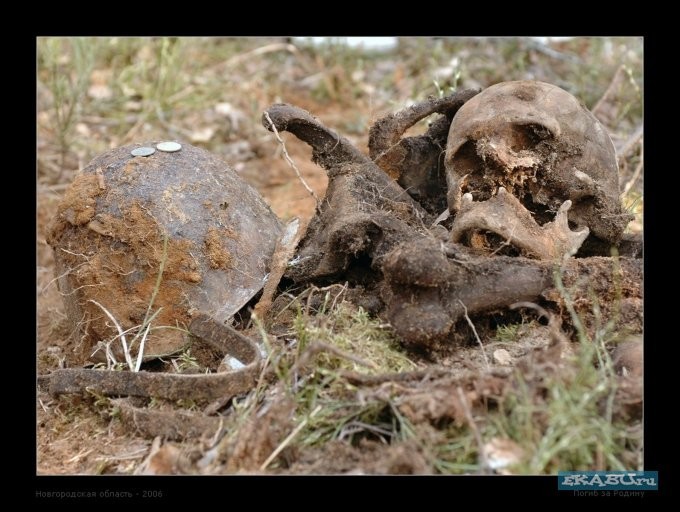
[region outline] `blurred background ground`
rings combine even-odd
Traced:
[[[377,118],[432,95],[446,94],[457,88],[485,87],[504,80],[533,79],[553,83],[572,93],[597,115],[610,132],[619,155],[623,205],[637,215],[628,230],[642,232],[643,182],[642,124],[643,50],[642,38],[384,38],[360,41],[348,38],[113,38],[39,38],[37,48],[37,185],[38,371],[42,373],[63,363],[68,330],[61,300],[55,285],[52,253],[45,241],[46,230],[62,194],[77,172],[99,153],[130,142],[157,139],[179,140],[206,148],[231,164],[250,183],[257,188],[282,220],[297,216],[307,219],[313,214],[314,203],[282,157],[279,144],[261,125],[262,111],[274,102],[288,102],[305,108],[367,153],[368,129]],[[148,450],[148,441],[124,435],[103,418],[91,413],[74,399],[47,402],[41,398],[38,404],[38,472],[47,473],[128,472]],[[289,152],[307,182],[322,197],[327,181],[323,170],[310,162],[311,150],[292,136],[283,135]],[[409,132],[426,131],[426,119]]]

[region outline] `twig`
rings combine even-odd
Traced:
[[[495,250],[490,254],[490,256],[494,256],[505,247],[513,245],[512,244],[511,240],[514,236],[517,225],[516,221],[513,225],[513,226],[512,230],[504,242]]]
[[[377,375],[368,375],[342,370],[339,372],[340,376],[352,384],[366,386],[380,385],[386,382],[406,382],[416,380],[421,380],[445,377],[451,375],[451,369],[447,368],[432,367],[424,369],[406,372],[392,373],[388,373]]]
[[[466,397],[465,396],[461,387],[457,385],[457,392],[461,406],[463,410],[470,428],[472,431],[478,446],[479,456],[483,472],[487,472],[489,468],[488,462],[482,438],[472,414]]]
[[[353,362],[359,365],[376,370],[378,368],[374,363],[365,361],[358,357],[343,351],[335,346],[319,341],[315,341],[309,345],[292,370],[298,371],[306,365],[312,357],[320,353],[326,352]]]
[[[87,124],[95,124],[109,126],[115,126],[123,124],[129,124],[136,123],[139,119],[139,115],[133,114],[117,119],[97,116],[82,116],[81,121]]]
[[[468,315],[468,311],[464,303],[460,300],[458,300],[464,310],[464,316],[467,322],[472,329],[476,339],[481,349],[482,353],[485,363],[487,371],[490,371],[490,366],[484,347],[480,338],[473,323]]]
[[[310,419],[314,417],[322,409],[321,405],[318,405],[311,413],[311,414],[300,423],[279,445],[271,454],[260,467],[260,471],[264,471],[269,465],[279,454],[308,423]]]
[[[344,426],[338,435],[338,440],[343,440],[349,436],[362,431],[367,431],[378,434],[381,434],[390,438],[394,437],[394,432],[388,430],[377,426],[357,421],[352,421]],[[381,442],[386,443],[385,439],[381,437]]]
[[[160,312],[162,308],[159,308],[155,313],[151,313],[153,305],[159,291],[168,255],[168,235],[166,234],[164,238],[163,247],[163,254],[159,266],[159,270],[153,291],[142,323],[139,330],[130,343],[130,351],[141,334],[145,326],[150,326],[152,322]],[[138,352],[138,361],[141,361],[143,354],[143,343]],[[143,342],[146,338],[147,330],[144,335]],[[132,370],[132,366],[129,368]]]
[[[55,184],[43,185],[39,185],[38,189],[38,193],[51,192],[59,193],[65,190],[71,186],[70,181],[69,183]]]
[[[65,277],[78,268],[88,263],[88,261],[86,261],[74,267],[67,269],[64,273],[56,277],[49,281],[46,285],[41,288],[39,293],[42,294],[48,289],[50,285],[59,280],[60,278]]]
[[[283,276],[287,268],[288,262],[293,255],[301,235],[300,222],[299,218],[295,218],[288,223],[284,229],[284,233],[277,242],[270,264],[270,272],[264,285],[262,295],[260,299],[253,309],[253,314],[259,318],[264,319],[268,313],[271,307],[274,295]]]
[[[607,116],[602,114],[601,110],[604,109],[611,96],[615,94],[615,88],[620,86],[623,79],[624,65],[620,65],[613,77],[607,89],[595,106],[591,109],[591,113],[604,124],[607,124],[607,119],[601,119]]]
[[[94,451],[94,448],[90,448],[89,450],[85,448],[83,448],[80,452],[70,459],[66,461],[68,463],[73,462],[77,462],[79,459],[88,455]]]
[[[135,325],[125,330],[121,333],[111,338],[107,343],[108,344],[112,343],[114,341],[118,338],[119,338],[121,334],[125,335],[134,331],[138,330],[141,326],[139,325]],[[98,346],[95,350],[91,355],[90,357],[94,356],[104,345],[104,344],[100,342],[102,346]],[[167,327],[172,327],[170,326],[160,326],[158,328]],[[154,330],[157,329],[156,327]]]
[[[218,428],[215,430],[215,434],[207,442],[207,447],[212,449],[216,447],[218,443],[223,436],[222,435],[224,432],[224,417],[219,418],[220,422]]]
[[[307,183],[302,176],[298,168],[289,155],[284,142],[280,136],[278,131],[269,114],[266,110],[264,115],[270,125],[278,143],[281,145],[284,157],[287,162],[295,172],[299,180],[310,195],[314,198],[317,210],[319,207],[320,201],[318,197],[311,187]]]
[[[293,45],[289,43],[270,43],[272,44],[265,45],[241,54],[234,56],[224,63],[225,67],[231,67],[251,59],[253,57],[284,50],[293,54],[298,52],[297,48]]]
[[[103,345],[106,351],[107,369],[111,370],[115,368],[118,363],[114,354],[111,349],[111,345],[112,341],[110,340]],[[93,354],[97,352],[95,351]]]
[[[234,56],[226,61],[220,61],[215,64],[210,66],[205,69],[206,72],[214,72],[224,68],[228,68],[236,66],[255,57],[279,51],[286,51],[292,54],[300,53],[294,45],[287,43],[272,43]],[[168,98],[168,102],[171,104],[193,93],[196,89],[195,85],[191,84],[190,85],[176,93]]]
[[[531,302],[516,302],[508,307],[512,310],[522,308],[534,309],[539,315],[545,317],[548,321],[548,326],[553,339],[552,344],[562,343],[567,344],[568,340],[561,329],[561,323],[558,318],[558,317],[550,313],[540,306]]]
[[[147,326],[143,336],[142,336],[138,353],[137,360],[134,371],[139,373],[141,366],[144,352],[145,344],[151,325],[150,322]]]
[[[147,451],[147,446],[127,454],[125,454],[118,456],[103,456],[95,458],[96,461],[117,461],[130,460],[137,459],[143,456]]]
[[[42,400],[43,399],[38,398],[39,403],[44,412],[47,413],[49,410],[45,405]]]
[[[644,133],[644,129],[643,125],[639,125],[634,132],[626,141],[618,152],[619,159],[625,158],[636,146],[642,139]]]
[[[577,332],[579,340],[582,345],[591,341],[583,324],[580,317],[576,312],[571,294],[565,289],[562,277],[562,268],[555,268],[553,272],[553,276],[556,288],[563,300],[572,320],[573,325]]]
[[[348,286],[348,282],[345,282],[345,283],[342,287],[339,293],[336,294],[331,305],[329,309],[329,311],[334,311],[336,307],[338,299],[344,295],[347,291]],[[335,283],[338,284],[340,283]]]
[[[631,189],[639,177],[642,171],[643,167],[643,151],[641,148],[640,160],[630,180],[627,182],[621,195],[621,197],[625,197]]]
[[[70,251],[63,248],[60,248],[60,250],[66,253],[74,256],[81,257],[86,259],[90,258],[87,255]]]
[[[99,307],[107,316],[114,324],[119,334],[123,348],[126,361],[130,370],[133,371],[135,367],[132,360],[128,347],[127,341],[124,333],[121,327],[113,315],[102,305],[98,302],[90,298],[90,301]]]
[[[133,140],[136,136],[138,131],[142,128],[148,117],[148,113],[141,113],[137,121],[128,131],[121,139],[123,143],[127,143]]]
[[[146,336],[146,334],[142,334],[146,326],[150,326],[163,309],[163,307],[161,307],[153,313],[150,318],[146,319],[143,323],[139,325],[137,331],[134,336],[130,343],[130,350],[132,351],[133,348],[138,339],[142,336]],[[171,326],[164,326],[167,327],[172,329],[176,327]],[[159,326],[158,328],[162,328],[163,326]],[[154,331],[156,328],[153,328]]]
[[[529,39],[526,42],[527,47],[534,50],[544,54],[551,58],[562,61],[574,63],[578,63],[582,61],[575,55],[561,52],[556,50],[545,44],[535,40]]]

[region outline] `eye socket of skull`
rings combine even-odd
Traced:
[[[448,157],[449,179],[449,190],[455,189],[454,194],[471,192],[476,201],[490,199],[500,185],[512,192],[517,194],[522,202],[531,204],[529,189],[524,185],[528,178],[534,181],[541,164],[540,152],[536,150],[540,144],[553,139],[553,133],[548,126],[525,120],[515,120],[498,124],[492,133],[483,132],[478,138],[461,139],[459,145],[455,147]],[[451,201],[456,203],[456,198],[450,197]]]

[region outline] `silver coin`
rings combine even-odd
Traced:
[[[161,151],[168,152],[174,152],[179,151],[182,147],[180,143],[170,141],[166,141],[160,143],[156,145],[156,148]]]
[[[140,147],[132,150],[131,153],[134,156],[139,156],[144,157],[149,156],[155,153],[155,149],[151,147]]]

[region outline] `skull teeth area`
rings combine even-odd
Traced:
[[[455,243],[462,242],[471,247],[486,252],[496,254],[507,246],[513,246],[516,254],[506,251],[506,255],[517,255],[517,250],[520,254],[541,259],[553,260],[574,255],[590,232],[587,227],[577,231],[571,231],[568,220],[568,211],[573,204],[569,199],[561,204],[552,221],[541,226],[536,222],[531,212],[526,209],[516,197],[501,187],[493,198],[485,201],[476,202],[470,193],[463,194],[460,209],[454,220],[450,234],[450,240]]]

